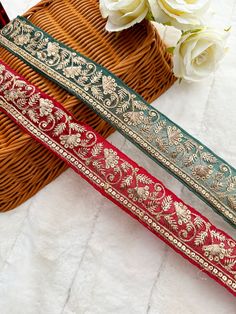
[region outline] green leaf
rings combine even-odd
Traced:
[[[231,30],[232,26],[231,26],[226,29],[224,29],[225,32],[229,32]]]
[[[151,21],[155,21],[154,17],[151,11],[149,10],[145,18],[147,20]]]
[[[170,22],[161,23],[165,26],[172,26],[172,23]]]
[[[182,36],[189,34],[193,34],[201,31],[205,28],[202,27],[202,28],[188,30],[186,31],[182,31]]]
[[[169,47],[165,50],[171,54],[173,54],[175,47],[173,46],[174,47]]]

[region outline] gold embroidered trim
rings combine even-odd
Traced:
[[[135,205],[130,199],[126,198],[115,189],[102,180],[98,179],[96,174],[90,171],[88,167],[73,156],[67,153],[66,149],[47,137],[27,119],[8,102],[0,97],[0,106],[10,114],[14,119],[31,133],[45,143],[50,149],[63,158],[66,154],[68,163],[75,167],[87,178],[106,192],[112,198],[121,204],[125,205],[127,209],[141,221],[162,238],[163,238],[174,247],[179,250],[189,259],[201,266],[201,268],[207,271],[218,278],[218,280],[227,285],[236,292],[236,281],[233,275],[231,278],[223,273],[220,268],[217,267],[208,260],[200,255],[186,243],[182,243],[170,230],[166,229],[163,225],[159,225],[157,221],[155,220],[141,208]],[[206,256],[216,256],[215,250],[220,250],[220,247],[215,248],[214,246],[206,248]]]

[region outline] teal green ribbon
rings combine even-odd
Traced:
[[[120,79],[103,67],[79,53],[59,42],[24,18],[18,17],[2,29],[0,36],[0,44],[41,73],[80,99],[94,110],[105,120],[118,130],[150,157],[172,174],[234,226],[236,226],[236,170],[204,145],[146,102],[141,96],[124,84]]]

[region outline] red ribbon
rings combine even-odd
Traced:
[[[187,205],[159,181],[99,135],[90,127],[77,121],[63,106],[17,74],[0,60],[0,108],[26,132],[64,161],[102,194],[137,220],[185,258],[202,270],[236,296],[236,242],[228,235],[214,226],[203,216],[191,207]]]
[[[0,4],[0,28],[1,28],[6,25],[9,21],[9,19],[1,3]]]

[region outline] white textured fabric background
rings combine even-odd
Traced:
[[[149,314],[236,314],[236,300],[227,291],[179,256],[143,227],[98,193],[70,169],[23,205],[13,211],[0,215],[0,314]],[[213,5],[215,15],[212,22],[220,27],[233,26],[229,42],[230,49],[219,70],[210,79],[198,84],[177,84],[154,103],[156,107],[236,167],[236,56],[236,0],[214,0]],[[236,232],[200,200],[116,132],[109,140],[124,152],[155,175],[162,179],[164,183],[186,202],[194,206],[218,226],[235,238]],[[38,0],[1,0],[11,18],[33,6]]]

